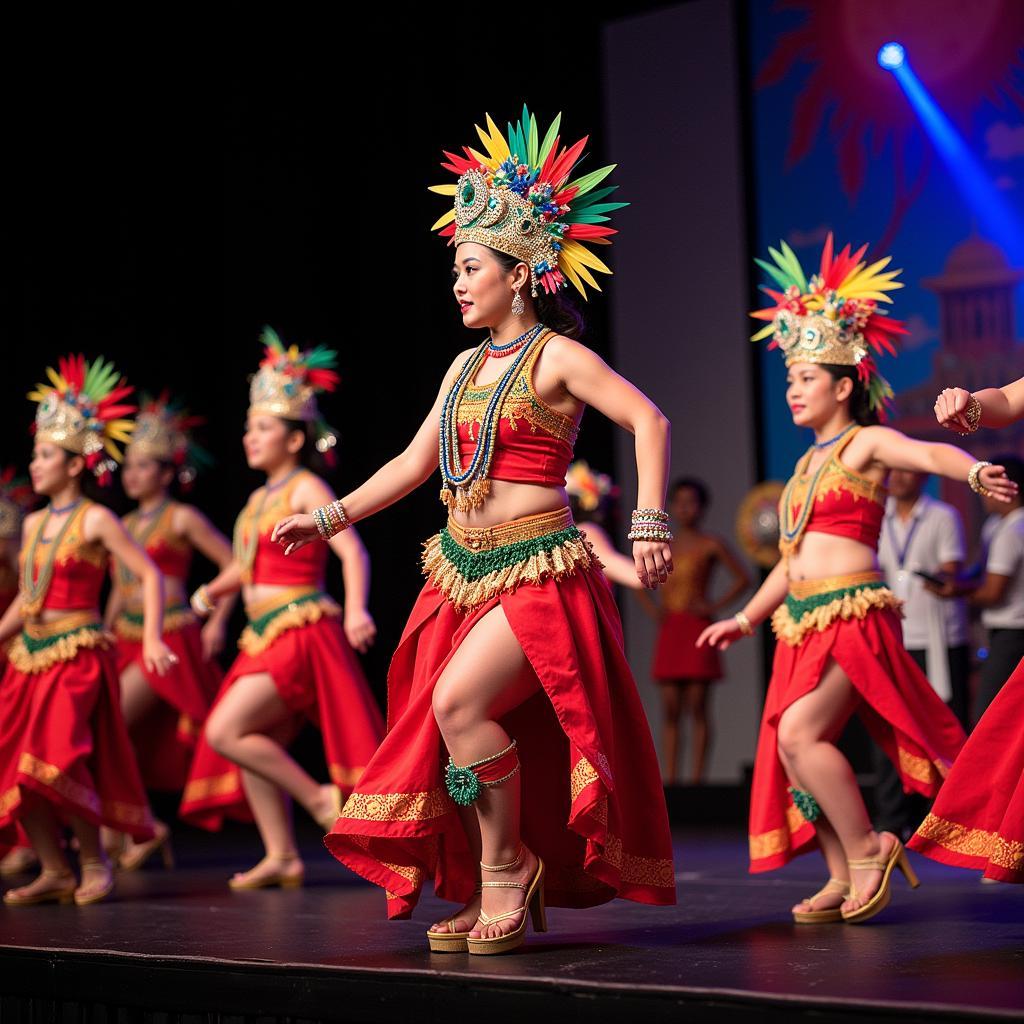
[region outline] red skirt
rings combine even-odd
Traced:
[[[817,846],[814,826],[802,817],[788,792],[789,782],[777,749],[778,723],[785,709],[816,688],[831,659],[848,675],[860,698],[858,712],[872,736],[897,768],[905,790],[931,797],[938,793],[941,782],[964,742],[963,729],[903,646],[900,622],[891,592],[876,589],[868,600],[860,590],[847,605],[848,617],[839,614],[830,622],[818,619],[818,628],[809,628],[798,643],[791,644],[779,637],[757,745],[750,812],[749,841],[752,873],[773,870]]]
[[[542,689],[501,721],[518,745],[522,791],[521,827],[524,842],[546,861],[546,900],[553,905],[580,908],[602,904],[618,896],[649,904],[673,905],[676,897],[670,833],[657,761],[645,714],[624,654],[621,624],[609,584],[594,562],[570,569],[562,578],[522,583],[515,565],[494,572],[508,588],[462,611],[431,581],[421,591],[391,664],[388,680],[388,734],[325,842],[343,864],[386,890],[388,917],[409,917],[428,879],[442,899],[465,903],[473,895],[479,871],[443,777],[446,752],[432,709],[432,691],[452,655],[482,617],[500,604]],[[581,540],[575,550],[587,560]]]
[[[652,674],[655,680],[666,683],[684,680],[701,680],[709,682],[720,679],[722,674],[718,650],[708,646],[697,648],[696,642],[702,631],[711,623],[711,619],[683,611],[667,613],[660,623],[655,652]]]
[[[184,787],[199,734],[211,703],[221,684],[222,672],[216,662],[203,660],[200,625],[193,617],[178,628],[165,631],[162,640],[179,659],[164,676],[149,672],[143,664],[142,643],[118,629],[116,655],[119,676],[133,663],[141,669],[149,686],[161,701],[160,705],[132,734],[142,778],[147,788],[158,790],[179,790]]]
[[[1003,686],[972,733],[947,778],[932,809],[908,845],[919,852],[949,865],[982,870],[985,876],[1005,882],[1024,883],[1024,661]]]
[[[283,632],[258,654],[240,653],[227,673],[213,707],[241,676],[268,673],[272,678],[282,700],[294,713],[305,715],[320,728],[331,779],[346,793],[350,792],[377,747],[383,731],[383,720],[357,659],[336,618],[326,616]],[[225,816],[244,821],[252,820],[242,785],[241,769],[220,755],[200,735],[179,813],[184,820],[208,830],[219,830]]]
[[[62,820],[75,815],[93,824],[109,826],[140,841],[153,837],[152,820],[133,750],[120,710],[118,677],[114,655],[101,631],[77,630],[62,659],[36,659],[38,666],[50,662],[48,666],[31,672],[14,666],[25,661],[14,650],[0,683],[0,850],[19,844],[18,820],[28,792],[49,802]]]

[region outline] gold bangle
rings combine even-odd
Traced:
[[[739,611],[733,616],[742,634],[746,636],[751,636],[754,632],[754,628],[748,617],[743,611]]]
[[[215,605],[211,600],[209,596],[206,583],[199,586],[190,598],[190,604],[193,610],[199,615],[204,617],[214,611]]]
[[[964,413],[964,416],[967,423],[967,429],[961,432],[961,436],[964,436],[975,433],[979,428],[981,424],[982,408],[980,402],[974,394],[970,394]]]
[[[984,460],[979,460],[973,464],[968,473],[967,481],[971,489],[976,493],[984,497],[992,497],[992,492],[982,484],[980,480],[980,473],[983,469],[992,465],[992,463]]]

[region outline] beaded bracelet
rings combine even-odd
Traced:
[[[967,481],[971,489],[984,497],[990,497],[993,493],[980,482],[980,473],[983,469],[992,465],[992,463],[984,460],[979,460],[973,464],[969,471]]]
[[[312,515],[316,527],[322,538],[326,541],[346,529],[351,525],[340,500],[335,500],[329,504],[313,510]]]
[[[638,520],[654,520],[667,523],[669,520],[669,514],[663,510],[655,508],[644,508],[640,509],[635,509],[632,513],[632,519],[634,522]]]
[[[206,584],[199,586],[191,596],[190,601],[191,608],[199,615],[204,617],[212,612],[215,607],[209,596]]]
[[[746,636],[751,636],[754,632],[754,628],[748,617],[742,610],[735,614],[734,618],[742,634]]]
[[[632,529],[627,535],[627,539],[631,541],[650,541],[671,542],[675,536],[662,524],[634,523]]]

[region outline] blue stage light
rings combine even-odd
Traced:
[[[902,66],[905,60],[905,51],[903,46],[897,42],[887,42],[878,51],[877,58],[879,65],[886,70],[893,71]]]

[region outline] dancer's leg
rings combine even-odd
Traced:
[[[687,715],[691,722],[691,738],[693,746],[693,766],[692,783],[697,784],[703,783],[706,772],[711,736],[711,729],[708,697],[710,688],[710,684],[702,680],[686,680],[682,685],[683,701]]]
[[[335,798],[331,784],[319,784],[296,762],[273,736],[275,730],[295,715],[281,699],[271,676],[265,673],[242,676],[236,680],[214,708],[205,726],[206,739],[215,750],[248,771],[274,784],[292,796],[319,822],[331,813]]]
[[[779,722],[778,743],[784,762],[795,776],[800,787],[812,794],[839,839],[847,861],[888,855],[892,843],[873,829],[850,764],[834,744],[859,701],[859,696],[845,672],[834,662],[830,660],[816,689],[796,701],[784,711]],[[857,901],[847,900],[842,906],[851,911],[865,902],[876,892],[881,880],[881,872],[877,870],[855,870],[849,873],[858,893]]]
[[[32,793],[26,793],[22,812],[19,819],[40,862],[41,872],[32,882],[9,891],[12,896],[23,900],[57,888],[65,888],[73,877],[60,841],[59,822],[52,808],[48,802]]]
[[[663,780],[665,784],[675,785],[679,779],[677,775],[681,743],[680,720],[682,709],[682,681],[673,680],[659,684],[662,702],[662,742]]]
[[[434,713],[449,752],[457,766],[466,765],[502,751],[512,741],[498,720],[539,690],[540,684],[528,663],[500,605],[483,616],[459,646],[436,685],[433,696]],[[503,783],[484,788],[475,805],[480,828],[482,861],[493,864],[513,862],[520,849],[520,774]],[[483,890],[482,908],[491,916],[523,907],[523,892],[517,888]],[[512,881],[528,883],[536,869],[537,857],[528,849],[517,867],[501,872],[487,872],[487,881]],[[471,932],[474,937],[496,937],[516,929],[522,918],[510,918]]]

